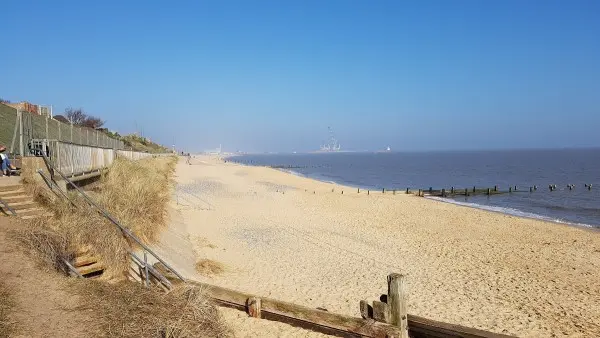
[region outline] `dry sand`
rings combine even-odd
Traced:
[[[172,203],[172,222],[158,250],[188,278],[312,307],[321,307],[337,313],[358,316],[360,299],[374,299],[386,291],[386,276],[392,272],[407,273],[410,290],[409,313],[434,319],[502,333],[533,337],[543,336],[600,337],[600,232],[495,213],[439,202],[404,194],[357,193],[356,189],[311,180],[272,169],[225,164],[219,158],[206,156],[193,159],[191,166],[179,161],[176,174],[177,185]],[[321,336],[284,324],[254,319],[234,310],[223,310],[224,315],[239,336]],[[217,276],[202,276],[195,272],[194,264],[197,259],[211,259],[225,264],[226,272]]]

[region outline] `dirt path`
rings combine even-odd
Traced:
[[[78,337],[93,336],[95,331],[93,322],[89,316],[76,310],[79,303],[78,297],[72,294],[67,290],[65,278],[53,272],[46,272],[37,267],[32,257],[23,252],[20,247],[10,239],[8,234],[11,230],[22,226],[19,222],[8,217],[0,217],[0,275],[2,285],[14,303],[12,307],[7,314],[8,320],[15,329],[11,332],[0,332],[0,337]]]

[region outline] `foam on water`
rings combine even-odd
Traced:
[[[549,217],[533,213],[522,211],[514,208],[494,206],[480,204],[468,202],[463,202],[452,199],[432,196],[426,196],[425,198],[442,202],[458,205],[479,209],[489,211],[507,214],[512,216],[528,218],[541,220],[556,223],[565,224],[589,228],[595,228],[594,226],[589,224],[569,222],[561,219]]]

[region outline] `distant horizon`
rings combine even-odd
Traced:
[[[383,150],[350,150],[332,151],[328,152],[324,151],[277,151],[279,152],[269,151],[248,152],[240,151],[239,152],[233,151],[225,150],[220,154],[245,155],[275,155],[279,154],[288,155],[299,154],[297,155],[310,154],[333,154],[356,153],[386,153],[390,154],[397,153],[433,153],[438,152],[442,153],[461,152],[509,152],[514,151],[518,152],[537,151],[550,151],[573,150],[600,150],[600,146],[595,146],[591,147],[573,147],[551,148],[497,148],[485,149],[481,148],[475,149],[447,149],[411,150],[395,150],[393,149],[389,151]],[[195,152],[192,154],[205,154],[211,152],[209,150],[199,152]]]

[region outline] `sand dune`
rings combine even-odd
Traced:
[[[487,330],[529,337],[552,336],[592,337],[600,334],[600,232],[526,219],[453,205],[402,194],[358,193],[355,189],[319,182],[271,169],[225,164],[215,157],[195,158],[190,166],[181,160],[177,168],[177,187],[173,201],[172,226],[165,234],[161,250],[188,278],[349,315],[359,316],[358,301],[373,298],[386,291],[385,276],[391,272],[407,273],[410,290],[409,313]],[[253,319],[233,310],[225,310],[224,314],[239,336],[307,336],[309,332],[283,324]],[[216,276],[202,276],[193,271],[196,259],[211,259],[225,264],[226,272]]]

